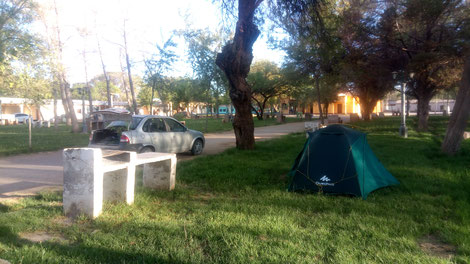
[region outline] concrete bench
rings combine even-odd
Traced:
[[[176,155],[167,153],[148,153],[136,154],[135,152],[113,151],[106,151],[96,148],[71,148],[63,150],[64,180],[63,203],[65,215],[75,217],[81,214],[94,218],[100,215],[102,210],[103,201],[119,202],[123,201],[131,205],[134,201],[135,179],[136,166],[143,165],[143,186],[155,189],[168,190],[173,190],[175,185],[176,165]]]
[[[313,132],[319,129],[319,123],[317,122],[305,122],[304,124],[306,135],[307,139],[308,138],[308,134],[309,132]]]
[[[342,122],[341,118],[337,115],[328,115],[327,120],[328,124],[331,124],[342,123]]]

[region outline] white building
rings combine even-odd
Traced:
[[[4,119],[13,120],[15,113],[24,113],[32,116],[34,120],[54,120],[54,100],[44,100],[44,103],[39,108],[34,105],[27,99],[21,98],[14,98],[0,97],[0,120]],[[74,111],[79,121],[83,120],[82,107],[82,100],[73,100]],[[91,101],[95,110],[99,110],[107,108],[107,101]],[[57,115],[60,117],[65,117],[65,111],[61,100],[57,100]],[[114,102],[114,107],[121,108],[125,108],[128,106],[127,102]],[[89,113],[89,101],[85,99],[85,118]]]

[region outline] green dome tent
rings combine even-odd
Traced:
[[[369,146],[366,139],[366,134],[341,125],[331,125],[327,127],[310,133],[303,149],[297,157],[289,175],[291,179],[288,189],[290,191],[310,191],[337,194],[348,194],[357,196],[361,196],[365,200],[369,193],[377,189],[391,185],[400,184],[383,166],[376,157]]]

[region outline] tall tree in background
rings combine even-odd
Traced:
[[[198,79],[200,84],[204,87],[206,87],[204,94],[206,98],[205,99],[207,112],[206,117],[206,132],[207,128],[209,111],[209,106],[212,98],[215,98],[216,104],[216,110],[218,115],[219,98],[221,94],[220,88],[222,76],[222,73],[215,63],[217,55],[217,51],[221,45],[221,41],[220,34],[212,33],[208,29],[204,30],[188,30],[182,33],[188,45],[188,56],[195,75]]]
[[[129,96],[130,91],[128,87],[128,83],[126,80],[125,76],[126,74],[125,69],[123,66],[121,58],[119,61],[120,65],[121,72],[120,73],[121,85],[122,89],[124,89],[126,97],[127,105],[128,103],[128,109],[132,109],[133,108],[132,105],[133,105],[131,96]],[[122,53],[122,49],[120,49],[119,59],[120,58],[122,57],[121,51]]]
[[[22,56],[22,54],[26,55],[27,52],[34,48],[34,39],[27,29],[26,25],[31,23],[35,12],[33,2],[29,0],[0,0],[0,65],[3,69],[12,61]]]
[[[151,89],[151,93],[150,114],[153,114],[153,106],[154,92],[157,91],[161,101],[166,101],[164,97],[164,84],[165,78],[164,74],[171,69],[178,58],[175,50],[176,44],[173,40],[173,36],[170,36],[162,45],[156,44],[156,53],[152,55],[152,57],[144,60],[146,67],[145,79],[147,84]]]
[[[128,82],[131,94],[132,102],[132,111],[134,114],[138,114],[138,110],[137,106],[136,95],[134,87],[134,83],[132,77],[131,66],[128,49],[127,34],[126,26],[126,22],[124,20],[123,29],[123,37],[124,45],[123,47],[125,58],[127,69],[128,78]]]
[[[337,1],[330,1],[324,0],[321,4],[320,8],[314,5],[307,5],[305,10],[300,13],[283,5],[274,8],[273,19],[279,27],[283,28],[288,33],[289,37],[286,41],[281,42],[281,47],[287,52],[286,63],[287,68],[297,72],[297,74],[291,72],[290,75],[297,76],[298,87],[293,91],[292,95],[300,95],[305,92],[315,99],[317,104],[321,122],[323,123],[324,116],[327,112],[329,103],[337,98],[338,84],[342,81],[340,77],[340,62],[344,55],[344,50],[338,33],[338,29],[342,21],[339,15],[339,9]],[[312,100],[307,100],[303,98],[298,98],[300,105],[310,104]],[[313,108],[308,111],[313,112]]]
[[[287,80],[279,67],[275,63],[268,61],[258,61],[251,66],[251,70],[247,77],[247,81],[252,88],[252,99],[257,105],[258,109],[253,108],[255,111],[259,120],[263,120],[263,118],[267,102],[272,98],[281,94],[286,93],[289,87]]]
[[[79,133],[81,130],[78,123],[78,120],[75,113],[73,103],[71,96],[70,85],[66,79],[66,74],[62,59],[63,45],[61,38],[61,33],[59,21],[59,15],[57,7],[55,0],[54,1],[54,10],[56,21],[56,34],[55,45],[56,43],[55,49],[57,53],[57,59],[58,57],[57,66],[57,71],[59,79],[59,84],[61,88],[61,92],[63,103],[65,102],[66,107],[68,110],[69,119],[71,120],[72,132]]]
[[[93,104],[92,97],[91,88],[89,84],[88,72],[87,47],[87,42],[89,34],[89,32],[85,29],[87,28],[78,28],[77,30],[82,38],[83,39],[83,43],[82,56],[84,65],[85,81],[85,86],[81,88],[84,89],[87,94],[89,103],[89,113],[91,114],[93,111]]]
[[[389,6],[390,14],[386,20],[394,23],[394,34],[389,37],[390,44],[400,50],[409,60],[405,71],[414,73],[410,92],[418,101],[418,130],[427,130],[429,114],[429,104],[431,99],[441,90],[447,87],[442,83],[452,76],[444,73],[450,69],[461,71],[463,63],[458,52],[460,46],[470,40],[464,39],[459,33],[463,24],[468,20],[468,6],[465,5],[465,1],[457,0],[400,0]]]
[[[394,83],[392,72],[399,67],[401,59],[399,52],[392,48],[386,41],[387,37],[390,33],[390,23],[387,18],[388,10],[384,11],[382,6],[373,1],[352,1],[351,6],[342,12],[344,21],[339,29],[343,47],[346,52],[342,65],[345,75],[345,79],[348,83],[347,87],[351,93],[359,98],[361,109],[362,119],[369,120],[372,112],[378,101],[393,89]]]
[[[112,95],[110,89],[110,81],[103,58],[103,54],[102,53],[100,40],[98,36],[96,36],[97,42],[98,51],[102,67],[104,78],[105,76],[107,97],[108,106],[109,108],[113,107],[112,99],[111,97]]]

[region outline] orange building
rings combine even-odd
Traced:
[[[353,96],[349,93],[339,93],[336,101],[329,104],[328,109],[328,114],[349,114],[354,113],[361,114],[361,106],[358,98]],[[281,98],[282,105],[282,109],[284,114],[292,114],[292,108],[294,108],[289,105],[293,105],[295,102],[293,102],[287,98]],[[305,113],[310,113],[313,109],[313,114],[319,114],[318,103],[314,102],[313,104],[309,105],[303,109],[296,109],[296,112],[300,112],[305,111]],[[383,112],[383,105],[384,105],[382,101],[378,101],[376,106],[374,108],[373,113]],[[323,106],[322,104],[322,109],[324,109]]]

